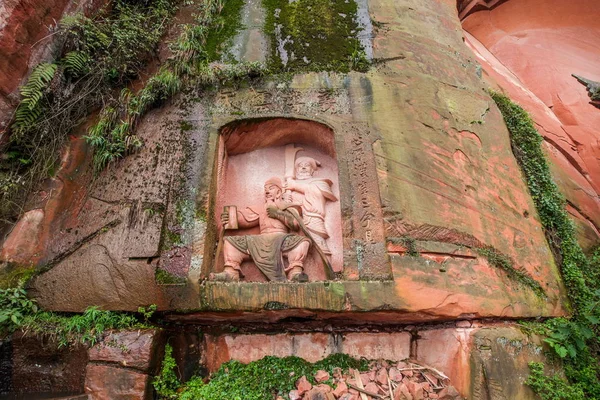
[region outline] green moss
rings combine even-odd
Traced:
[[[562,258],[559,262],[563,279],[568,289],[568,293],[576,313],[583,311],[595,297],[591,289],[595,282],[586,281],[585,274],[589,268],[589,263],[576,239],[574,226],[565,209],[565,201],[553,179],[541,145],[543,139],[536,130],[530,117],[522,108],[501,94],[492,93],[493,98],[501,111],[509,131],[514,154],[525,176],[528,187],[543,225],[547,233],[550,244]]]
[[[13,263],[8,263],[0,269],[0,289],[4,289],[13,288],[20,286],[25,286],[32,277],[36,275],[37,271],[35,267],[31,266],[24,267]]]
[[[155,280],[157,284],[162,285],[180,285],[186,283],[186,278],[177,276],[166,271],[160,268],[156,268]]]
[[[542,299],[546,299],[546,293],[538,282],[529,275],[526,271],[522,270],[516,269],[511,259],[494,248],[492,247],[485,247],[476,249],[478,254],[486,258],[491,265],[504,271],[505,271],[509,278],[533,290],[536,295]]]
[[[523,109],[501,94],[491,93],[503,116],[509,131],[514,154],[522,170],[549,242],[555,253],[574,313],[570,319],[562,318],[548,319],[539,329],[547,336],[545,341],[554,351],[556,357],[563,359],[565,375],[568,382],[544,374],[542,364],[530,363],[531,373],[527,383],[543,399],[600,399],[600,375],[599,358],[600,341],[598,337],[600,329],[600,290],[598,290],[598,258],[595,252],[588,261],[577,241],[574,226],[565,209],[565,201],[553,180],[548,163],[541,146],[543,139],[537,132],[531,119]]]
[[[356,21],[357,5],[353,0],[262,0],[267,13],[265,24],[265,32],[270,38],[272,54],[269,66],[274,70],[310,71],[329,70],[347,72],[352,69],[364,69],[366,63],[368,69],[368,62],[357,36],[360,29]]]
[[[209,34],[206,40],[205,49],[208,61],[216,61],[222,59],[227,59],[232,58],[227,54],[227,49],[231,47],[232,41],[235,36],[243,26],[241,19],[241,15],[245,2],[244,0],[227,0],[218,16],[214,20]]]

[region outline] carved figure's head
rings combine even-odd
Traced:
[[[295,162],[295,169],[296,179],[302,180],[304,179],[308,179],[312,177],[314,173],[321,164],[320,162],[310,157],[299,157]]]
[[[272,177],[266,181],[264,185],[265,197],[265,201],[275,201],[280,199],[282,194],[282,182],[280,178],[276,177]]]

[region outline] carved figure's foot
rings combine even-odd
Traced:
[[[210,281],[223,282],[239,282],[240,280],[240,276],[238,272],[222,271],[224,272],[216,273],[212,273],[208,276]]]
[[[292,282],[304,283],[309,281],[308,275],[306,273],[302,272],[290,276],[289,280]]]

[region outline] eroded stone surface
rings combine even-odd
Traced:
[[[578,0],[567,3],[556,0],[545,2],[543,7],[538,7],[535,1],[528,0],[521,2],[508,1],[494,8],[473,13],[463,21],[467,42],[475,52],[484,69],[488,79],[498,85],[515,101],[521,105],[529,112],[536,123],[539,133],[544,137],[547,152],[552,162],[552,173],[571,206],[568,210],[577,223],[579,237],[584,247],[588,248],[598,242],[600,221],[600,203],[598,196],[600,185],[600,169],[597,159],[600,152],[595,133],[600,122],[600,114],[589,102],[585,87],[570,75],[581,75],[596,81],[600,80],[600,51],[596,45],[600,24],[594,16],[600,12],[600,4],[584,0]],[[527,18],[521,12],[528,9]]]
[[[374,319],[417,321],[445,318],[510,317],[564,314],[564,292],[541,226],[511,150],[507,132],[500,113],[484,90],[469,50],[464,45],[454,4],[444,1],[427,2],[382,0],[369,3],[371,17],[387,28],[375,32],[373,55],[382,61],[365,74],[316,73],[297,75],[290,81],[256,81],[256,87],[225,88],[207,95],[206,103],[195,103],[180,114],[183,104],[174,102],[145,116],[137,131],[146,144],[140,152],[128,157],[105,170],[85,196],[61,198],[51,214],[46,202],[40,247],[53,269],[39,277],[33,286],[43,306],[57,310],[81,310],[92,303],[115,309],[132,309],[154,303],[165,308],[213,312],[232,311],[261,313],[265,310],[302,309],[304,313],[376,312]],[[313,147],[338,156],[339,200],[342,216],[343,282],[296,285],[220,285],[196,282],[213,269],[216,244],[215,201],[211,194],[219,171],[217,162],[219,129],[236,125],[241,129],[220,132],[230,142],[229,155],[242,155],[249,143],[263,147],[295,143],[307,128],[306,118],[319,121],[335,135],[333,141],[316,131]],[[544,300],[475,253],[476,248],[490,245],[539,282],[549,299]],[[386,245],[405,235],[426,243],[423,256],[417,259]],[[160,287],[151,281],[157,267],[183,279],[181,287]]]
[[[85,392],[90,395],[93,399],[100,400],[115,400],[119,399],[136,400],[144,400],[149,399],[150,389],[149,385],[150,379],[148,375],[122,368],[103,365],[89,364],[86,369],[85,388]]]
[[[73,12],[77,11],[87,13],[98,8],[107,1],[103,0],[88,0],[82,1],[60,0],[52,0],[41,2],[36,2],[25,0],[7,0],[0,3],[0,144],[4,141],[4,132],[18,102],[18,87],[31,70],[38,63],[48,59],[52,53],[56,52],[55,43],[56,36],[52,34],[56,24],[65,12]]]
[[[209,371],[216,371],[222,363],[231,360],[235,360],[246,363],[258,360],[268,355],[273,355],[279,357],[296,356],[311,362],[315,362],[325,358],[330,354],[343,353],[356,358],[402,360],[409,357],[410,347],[410,334],[405,332],[393,333],[372,333],[364,332],[339,335],[321,333],[299,334],[275,334],[205,335],[206,362]]]
[[[487,394],[493,399],[533,400],[536,395],[523,383],[529,374],[528,362],[545,360],[541,337],[524,335],[514,324],[495,323],[486,327],[468,328],[451,328],[431,326],[427,329],[413,328],[411,345],[411,333],[405,332],[375,333],[371,332],[341,333],[336,340],[323,340],[328,335],[320,333],[298,335],[273,334],[208,335],[205,343],[207,354],[208,369],[214,372],[224,361],[235,360],[247,363],[269,355],[282,356],[294,355],[306,359],[303,349],[310,343],[323,347],[332,353],[340,352],[356,357],[378,360],[383,368],[374,367],[344,382],[356,386],[358,378],[365,389],[382,394],[381,389],[389,386],[388,377],[397,388],[396,392],[409,394],[413,396],[439,394],[440,398],[452,398],[487,399]],[[302,376],[296,383],[296,390],[292,394],[299,399],[314,387]],[[295,341],[302,336],[306,341],[301,345]],[[342,386],[336,393],[345,392],[349,387]],[[318,380],[326,375],[321,372],[314,376]],[[336,381],[341,377],[334,373],[332,379]],[[307,359],[312,362],[318,359]]]
[[[87,350],[84,346],[58,348],[58,344],[49,340],[44,341],[34,336],[26,336],[18,332],[13,335],[12,342],[13,355],[12,370],[12,390],[16,393],[53,393],[57,394],[64,393],[83,393],[83,388],[85,377],[85,367],[88,361]]]
[[[111,332],[103,338],[102,342],[89,349],[88,354],[90,361],[117,363],[124,367],[136,369],[146,373],[152,373],[157,361],[157,351],[162,344],[162,332],[157,330],[147,330],[143,331],[137,331]]]

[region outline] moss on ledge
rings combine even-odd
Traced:
[[[350,69],[361,70],[361,66],[368,69],[368,64],[362,47],[357,37],[360,30],[356,17],[357,5],[353,0],[262,0],[267,13],[265,24],[265,33],[270,37],[272,52],[270,67],[274,70],[291,70],[296,71],[309,70],[313,71],[326,70],[334,70],[347,73]]]

